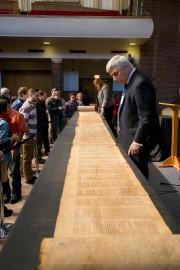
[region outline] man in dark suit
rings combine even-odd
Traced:
[[[142,73],[135,68],[133,66],[125,56],[116,55],[109,60],[106,67],[106,71],[112,76],[114,81],[117,81],[121,84],[125,86],[125,93],[119,109],[118,120],[118,140],[128,154],[141,171],[147,179],[149,172],[148,167],[148,163],[150,156],[150,151],[154,149],[155,145],[158,143],[158,139],[157,135],[159,131],[159,122],[156,104],[156,95],[154,87],[151,81]]]

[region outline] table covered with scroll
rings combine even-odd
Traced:
[[[146,190],[142,185],[124,157],[121,153],[115,141],[105,126],[101,117],[92,107],[88,107],[88,110],[84,108],[78,112],[78,117],[75,129],[75,134],[72,145],[67,167],[63,192],[59,204],[59,212],[57,217],[55,229],[53,237],[43,239],[40,250],[38,270],[59,270],[86,269],[90,270],[101,269],[113,270],[118,269],[180,269],[180,235],[173,235],[155,206]]]

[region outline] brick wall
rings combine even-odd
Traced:
[[[154,31],[151,38],[145,44],[141,46],[140,59],[140,69],[145,73],[153,80],[157,93],[157,102],[166,102],[170,103],[177,99],[179,95],[180,81],[180,15],[180,0],[143,0],[144,6],[143,4],[144,9],[149,12],[153,20],[154,24]]]

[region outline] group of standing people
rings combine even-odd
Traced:
[[[10,99],[10,90],[5,87],[1,88],[0,103],[0,149],[1,151],[0,174],[3,190],[3,199],[5,204],[9,203],[13,204],[18,202],[22,197],[22,187],[21,178],[22,172],[27,184],[33,185],[37,178],[32,169],[32,160],[36,153],[37,160],[35,161],[44,165],[45,159],[42,159],[42,144],[44,147],[45,153],[48,157],[50,150],[49,138],[51,138],[53,144],[54,143],[58,135],[63,129],[65,125],[65,118],[68,119],[72,116],[77,109],[78,106],[83,106],[82,93],[75,94],[74,92],[70,93],[68,102],[63,99],[62,94],[58,89],[53,88],[51,92],[51,97],[47,98],[47,93],[42,90],[34,89],[35,88],[20,87],[18,91],[18,96],[11,104]],[[4,206],[4,212],[5,216],[10,216],[13,211]],[[8,168],[9,168],[12,181],[11,185],[8,176]],[[51,133],[49,136],[49,122],[51,127]]]
[[[47,110],[48,110],[51,124],[51,141],[54,142],[57,138],[58,134],[62,131],[64,127],[67,122],[72,116],[77,109],[78,106],[84,106],[83,97],[83,96],[82,92],[78,92],[77,94],[74,92],[70,92],[69,96],[69,100],[66,102],[62,95],[62,92],[55,88],[53,88],[51,92],[51,97],[47,98],[46,102]]]

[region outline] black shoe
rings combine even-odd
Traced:
[[[29,180],[26,181],[27,184],[34,185],[35,181],[36,181],[37,177],[33,176],[33,178]]]
[[[46,151],[45,156],[49,156],[49,153],[51,152],[47,152]]]
[[[11,216],[13,211],[14,210],[8,209],[5,205],[4,207],[4,216],[7,217]]]
[[[11,197],[11,191],[9,182],[9,178],[7,182],[6,180],[6,182],[2,183],[3,195],[3,200],[5,204],[9,203],[9,201]]]
[[[38,157],[38,162],[39,164],[43,164],[47,161],[45,159],[39,158]]]
[[[10,203],[9,202],[11,198],[11,196],[7,194],[3,194],[3,200],[4,204]]]
[[[10,200],[10,203],[13,204],[14,204],[21,200],[22,196],[21,195],[17,195],[13,194]]]

